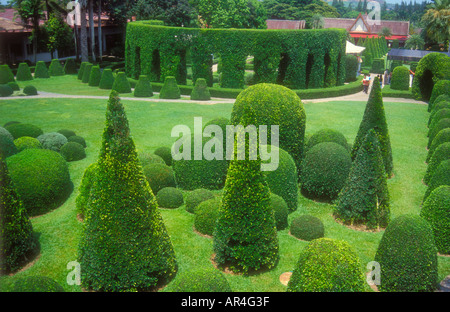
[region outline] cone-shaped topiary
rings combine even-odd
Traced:
[[[427,155],[426,162],[429,163],[432,157],[434,152],[437,148],[440,145],[446,142],[450,142],[450,128],[445,128],[438,132],[432,142],[428,151]]]
[[[364,274],[361,269],[360,261],[356,253],[350,245],[344,241],[328,238],[319,238],[311,241],[302,251],[287,287],[287,292],[360,292],[364,290],[365,278]]]
[[[448,159],[440,162],[440,163],[435,170],[428,184],[428,187],[424,195],[423,202],[427,201],[426,200],[433,190],[442,185],[450,185],[450,159]]]
[[[181,95],[180,90],[176,81],[175,77],[171,76],[166,76],[168,77],[165,77],[164,83],[160,91],[159,98],[162,99],[177,99],[181,98]]]
[[[90,86],[99,86],[100,81],[101,77],[100,67],[98,65],[96,66],[92,66],[90,73],[88,84]]]
[[[38,242],[33,234],[33,228],[31,222],[28,218],[25,208],[19,196],[9,175],[8,169],[5,161],[0,158],[0,249],[0,276],[18,270],[36,250],[38,246]]]
[[[442,161],[450,159],[450,142],[446,142],[439,145],[434,152],[432,157],[428,165],[423,181],[426,185],[428,185],[436,170]]]
[[[409,70],[407,67],[403,66],[397,66],[392,73],[392,76],[390,84],[391,89],[398,90],[409,90],[410,79],[410,75]]]
[[[383,162],[376,133],[373,129],[367,133],[366,137],[358,151],[356,158],[353,162],[349,176],[343,188],[339,194],[334,209],[335,216],[343,221],[347,224],[364,224],[369,228],[386,227],[390,217],[389,196]]]
[[[78,80],[82,80],[84,73],[84,69],[86,65],[87,64],[90,62],[82,62],[80,65],[80,69],[78,71],[77,78]]]
[[[8,82],[12,82],[15,81],[14,75],[10,68],[7,64],[2,64],[4,65],[0,65],[0,85],[7,84]]]
[[[205,79],[203,78],[198,78],[195,83],[195,85],[191,93],[190,98],[192,100],[210,100],[211,96]]]
[[[32,77],[31,71],[27,63],[20,63],[16,74],[16,80],[19,81],[24,81],[33,80],[33,75]]]
[[[435,125],[432,126],[434,127],[430,127],[429,134],[429,138],[427,146],[427,148],[430,148],[433,141],[437,134],[442,130],[448,128],[450,128],[450,118],[443,118],[439,120],[438,120]]]
[[[111,89],[114,83],[114,77],[111,69],[104,69],[102,73],[101,78],[99,84],[99,88],[102,89]]]
[[[432,291],[436,289],[438,273],[437,268],[437,250],[434,242],[432,230],[428,222],[419,216],[406,214],[398,217],[393,220],[386,229],[382,237],[376,252],[375,259],[380,265],[381,282],[378,286],[379,290],[385,292],[407,292]]]
[[[355,159],[358,151],[370,129],[374,129],[378,137],[380,149],[382,156],[386,173],[389,178],[392,174],[393,166],[392,152],[389,133],[385,115],[379,79],[375,77],[373,84],[361,123],[356,137],[354,143],[351,155],[353,160]]]
[[[77,213],[84,218],[86,211],[91,189],[96,175],[97,167],[97,163],[92,163],[85,169],[79,188],[79,193],[76,199],[76,203]]]
[[[66,59],[63,70],[65,75],[73,74],[77,74],[77,70],[75,61],[73,58],[69,58],[67,59]]]
[[[113,90],[119,93],[130,93],[132,92],[130,84],[124,72],[118,72],[113,84],[112,89]]]
[[[138,81],[134,90],[134,96],[137,97],[149,97],[153,96],[153,90],[149,80],[147,76],[145,75],[140,75]]]
[[[450,186],[446,185],[442,185],[435,189],[430,195],[424,203],[421,210],[420,215],[430,223],[434,236],[436,246],[439,253],[444,254],[450,254]]]
[[[50,76],[46,65],[44,61],[38,61],[36,64],[34,76],[34,78],[50,78]]]
[[[49,67],[49,75],[52,76],[63,76],[64,74],[64,69],[59,60],[57,59],[53,59],[50,64]]]
[[[325,142],[333,142],[339,144],[350,152],[352,147],[348,144],[347,140],[343,134],[338,131],[337,131],[333,129],[325,128],[316,132],[312,135],[310,136],[305,145],[305,151],[308,150],[314,146],[314,145]]]
[[[437,81],[433,87],[431,95],[429,100],[428,111],[429,112],[433,109],[434,103],[437,97],[442,94],[450,96],[450,80],[440,80],[438,81]],[[450,76],[446,78],[450,79]]]
[[[131,136],[126,115],[117,93],[112,90],[107,106],[106,123],[94,181],[90,191],[91,195],[88,200],[84,224],[84,229],[81,239],[79,250],[79,261],[83,269],[81,273],[81,280],[83,288],[102,291],[148,290],[165,282],[175,274],[177,267],[174,250],[161,216],[154,196],[143,174]]]
[[[233,271],[242,272],[246,274],[263,268],[270,269],[276,265],[279,255],[279,250],[277,232],[275,224],[274,213],[270,204],[270,192],[261,169],[261,159],[250,160],[249,155],[255,151],[250,151],[248,141],[245,145],[245,160],[237,160],[236,154],[230,164],[224,189],[219,216],[213,238],[213,247],[215,254],[215,261],[219,267],[227,266]]]
[[[83,74],[82,79],[81,78],[82,83],[88,83],[89,81],[91,69],[92,69],[93,65],[92,63],[86,63],[83,70]]]

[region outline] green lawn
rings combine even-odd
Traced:
[[[68,163],[75,190],[65,204],[53,211],[32,219],[34,231],[40,234],[41,252],[40,258],[29,268],[12,276],[3,278],[0,283],[11,281],[19,277],[31,275],[43,275],[53,278],[68,291],[81,291],[80,286],[67,286],[66,277],[69,272],[66,264],[77,259],[77,248],[83,224],[76,219],[75,200],[83,172],[88,165],[97,160],[105,118],[106,101],[89,99],[5,99],[0,101],[0,125],[13,120],[35,124],[47,132],[56,131],[63,128],[72,129],[85,138],[88,144],[86,160]],[[388,181],[391,198],[392,217],[407,213],[419,214],[420,204],[426,188],[421,181],[426,169],[424,161],[426,157],[427,130],[426,126],[428,115],[426,105],[402,103],[385,103],[386,114],[391,138],[394,161],[394,177]],[[174,140],[170,135],[172,127],[178,124],[185,124],[193,129],[193,117],[202,116],[204,123],[215,117],[230,117],[233,104],[202,105],[190,103],[166,103],[123,100],[133,137],[138,151],[152,151],[162,145],[170,146]],[[172,210],[160,209],[174,245],[180,272],[189,270],[195,267],[211,267],[212,240],[198,235],[193,231],[194,216],[185,211],[184,206]],[[353,230],[335,222],[331,214],[332,210],[329,204],[315,202],[299,195],[299,205],[297,210],[289,216],[289,221],[301,214],[307,213],[320,217],[325,226],[325,236],[348,241],[358,253],[364,272],[367,263],[373,260],[382,232],[369,233]],[[306,131],[309,135],[322,128],[330,127],[342,132],[352,144],[364,111],[365,102],[323,102],[305,104],[307,116]],[[279,282],[279,277],[283,272],[292,271],[298,259],[299,253],[306,244],[290,236],[288,229],[278,232],[280,248],[280,259],[278,265],[271,271],[248,277],[226,274],[233,291],[285,291],[286,287]],[[439,256],[439,280],[450,274],[450,257]],[[64,91],[84,94],[82,88],[91,88],[84,85]],[[52,87],[46,84],[46,91],[59,92],[57,83]],[[96,94],[98,87],[91,95],[109,95],[107,91],[103,94]],[[41,90],[36,79],[33,84]],[[162,291],[170,291],[170,284]]]

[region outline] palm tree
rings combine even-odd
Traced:
[[[422,17],[422,22],[426,25],[425,29],[429,38],[438,42],[444,42],[450,38],[450,0],[434,0],[434,3],[429,4],[429,8]],[[450,52],[450,46],[449,49]]]

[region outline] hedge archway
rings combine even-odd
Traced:
[[[419,62],[417,66],[413,83],[412,90],[415,99],[428,101],[430,99],[432,90],[435,83],[440,80],[450,79],[450,57],[442,53],[432,52],[423,57]]]

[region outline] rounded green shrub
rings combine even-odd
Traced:
[[[62,286],[54,280],[48,277],[44,276],[29,276],[27,277],[23,277],[18,279],[12,283],[10,291],[15,292],[65,292]]]
[[[44,61],[38,61],[36,64],[34,75],[34,78],[50,78],[50,76],[46,65]]]
[[[436,122],[436,124],[432,127],[430,127],[429,134],[429,139],[428,143],[427,148],[430,148],[433,141],[436,136],[441,130],[445,129],[450,128],[450,118],[443,118]]]
[[[444,108],[437,110],[439,111],[434,111],[434,113],[432,116],[430,112],[430,116],[429,129],[428,136],[431,134],[432,130],[433,129],[434,129],[439,121],[444,118],[450,118],[450,107],[448,108]],[[443,102],[441,103],[445,103],[447,102]]]
[[[2,64],[4,65],[0,65],[0,85],[3,85],[8,83],[9,82],[15,81],[15,78],[13,73],[10,68],[7,64]]]
[[[282,197],[277,195],[273,193],[271,193],[270,198],[270,204],[274,212],[275,224],[278,231],[287,228],[288,224],[288,218],[289,210],[287,205],[285,201]]]
[[[450,254],[450,185],[441,185],[433,191],[424,203],[421,210],[420,215],[430,223],[432,229],[435,242],[438,252],[442,254]]]
[[[204,201],[214,198],[215,196],[213,192],[207,189],[200,188],[189,192],[186,194],[185,201],[185,206],[186,210],[190,213],[194,213],[195,209],[198,205]]]
[[[77,74],[77,69],[75,61],[75,59],[71,58],[67,58],[69,59],[66,59],[63,70],[65,75]]]
[[[13,90],[8,84],[2,84],[4,85],[0,85],[0,97],[6,97],[12,95],[14,91]]]
[[[279,147],[287,152],[291,155],[299,172],[300,170],[300,164],[303,157],[304,139],[306,115],[302,102],[295,92],[283,86],[274,84],[264,83],[251,86],[239,94],[233,106],[230,122],[234,125],[242,124],[245,127],[249,125],[253,125],[259,127],[260,125],[267,126],[267,137],[269,142],[271,135],[271,125],[279,125]]]
[[[43,130],[37,126],[30,124],[22,123],[19,123],[15,124],[11,124],[5,127],[6,130],[9,131],[14,138],[15,139],[25,136],[33,137],[36,138],[41,135],[43,134]]]
[[[86,63],[83,70],[83,74],[82,79],[81,78],[82,83],[87,83],[89,82],[90,74],[91,70],[94,65],[91,63]]]
[[[391,81],[390,85],[391,89],[396,90],[409,90],[410,79],[410,75],[409,70],[407,67],[403,66],[397,66],[392,73]]]
[[[5,123],[3,127],[6,127],[13,124],[18,124],[21,122],[17,121],[10,121],[6,123]]]
[[[441,144],[446,142],[450,142],[450,130],[449,128],[445,128],[438,132],[432,142],[428,150],[426,161],[428,163],[429,163],[436,148]]]
[[[72,136],[75,136],[76,134],[73,130],[67,129],[61,129],[57,131],[59,133],[65,136],[67,139]]]
[[[433,109],[434,103],[437,97],[441,95],[445,95],[450,96],[450,80],[438,80],[435,84],[432,90],[432,92],[429,101],[428,110],[429,112]],[[450,75],[446,78],[450,79]]]
[[[306,141],[305,147],[305,151],[309,150],[311,148],[315,145],[326,142],[333,142],[339,144],[349,151],[351,150],[351,146],[348,144],[347,140],[344,135],[340,132],[333,129],[328,128],[324,128],[316,132],[310,136],[308,140],[304,140]]]
[[[101,77],[99,84],[99,88],[102,89],[112,89],[114,82],[114,77],[113,73],[111,69],[107,68],[108,69],[103,69]]]
[[[57,59],[53,59],[50,64],[49,67],[49,75],[52,76],[63,76],[64,74],[64,69],[59,60]]]
[[[38,139],[31,137],[24,136],[14,140],[14,143],[17,148],[18,152],[19,152],[26,149],[41,149],[42,147],[42,145]]]
[[[428,222],[419,216],[406,214],[393,219],[387,227],[382,237],[376,252],[375,259],[380,265],[381,273],[380,271],[381,283],[378,287],[379,290],[385,292],[409,292],[432,291],[436,289],[438,273],[437,268],[437,250],[434,242],[432,230]]]
[[[450,109],[450,96],[448,100],[444,100],[437,102],[436,100],[435,105],[431,111],[430,114],[428,121],[428,125],[429,127],[436,113],[443,109]]]
[[[302,174],[300,178],[302,192],[306,197],[320,199],[331,200],[336,198],[346,182],[349,175],[352,164],[350,153],[343,146],[333,142],[325,142],[315,145],[305,153],[305,157],[302,163]]]
[[[20,91],[20,86],[15,82],[8,82],[7,86],[8,85],[9,85],[13,91]]]
[[[68,141],[66,137],[62,134],[55,132],[51,132],[49,133],[45,133],[37,137],[37,138],[40,142],[41,143],[43,148],[59,152],[62,146],[66,144]]]
[[[149,97],[153,96],[153,90],[149,80],[147,76],[145,75],[140,75],[137,83],[135,88],[134,89],[134,96],[137,97]]]
[[[13,136],[8,130],[3,127],[0,127],[0,135],[4,135],[8,137],[9,138],[14,141],[14,137]],[[5,127],[9,125],[11,123],[8,123],[4,125]]]
[[[173,283],[173,286],[171,286],[174,292],[233,292],[227,280],[221,272],[215,269],[197,269],[199,268],[182,273],[179,273]]]
[[[23,93],[29,96],[34,95],[38,95],[38,93],[36,87],[35,87],[31,85],[28,85],[23,88]]]
[[[428,187],[424,195],[423,202],[427,201],[426,200],[433,190],[442,185],[450,185],[450,159],[448,159],[440,162],[440,163],[435,170],[428,184]]]
[[[309,241],[319,238],[324,237],[325,231],[324,226],[321,220],[315,216],[309,215],[301,215],[292,220],[290,227],[290,233],[295,237],[302,240]]]
[[[73,187],[70,177],[67,163],[63,157],[58,153],[50,150],[40,149],[27,149],[7,159],[7,163],[12,180],[23,202],[29,216],[34,216],[42,214],[58,207],[67,199],[71,192]]]
[[[154,154],[161,157],[168,166],[171,166],[172,164],[172,158],[171,149],[172,148],[163,146],[158,148],[154,151]]]
[[[16,80],[19,81],[24,81],[33,80],[33,75],[32,77],[31,71],[27,63],[20,63],[16,74]]]
[[[62,146],[60,150],[61,155],[65,158],[68,162],[81,160],[85,158],[86,158],[86,153],[84,148],[81,144],[74,142],[68,142]]]
[[[159,207],[166,208],[177,208],[181,206],[184,202],[183,196],[182,192],[178,189],[174,187],[165,187],[160,190],[156,196],[156,199],[158,203]]]
[[[160,91],[159,98],[162,99],[177,99],[181,98],[181,93],[176,80],[175,77],[171,76],[166,76],[168,77],[165,77],[164,83]]]
[[[125,72],[118,72],[113,84],[112,89],[113,90],[117,91],[119,93],[130,93],[132,92],[130,84],[126,76]]]
[[[216,224],[219,214],[219,209],[222,201],[220,197],[215,197],[210,199],[209,199],[202,202],[196,207],[194,211],[195,217],[194,222],[194,226],[197,231],[202,234],[212,236],[214,232]]]
[[[450,142],[445,142],[438,146],[434,152],[432,157],[427,167],[427,168],[423,181],[426,185],[428,185],[435,171],[442,161],[450,159]]]
[[[144,152],[140,152],[138,157],[142,167],[144,167],[150,164],[157,163],[163,164],[165,163],[163,159],[161,157],[151,153]]]
[[[90,73],[88,84],[89,86],[93,86],[98,87],[100,82],[101,77],[101,73],[100,68],[97,64],[96,66],[92,66]]]
[[[191,93],[190,98],[192,100],[202,100],[200,101],[206,100],[210,100],[211,96],[207,85],[206,79],[202,78],[198,78],[195,83],[195,85]]]
[[[363,292],[365,283],[365,276],[361,269],[360,261],[355,251],[347,242],[335,239],[325,238],[319,238],[311,241],[302,251],[287,287],[287,292]]]
[[[143,167],[143,171],[146,178],[152,190],[155,195],[163,188],[168,187],[176,187],[175,178],[173,171],[171,167],[165,164],[157,163],[153,163]]]
[[[68,142],[75,142],[81,144],[85,149],[87,146],[85,139],[83,137],[76,135],[72,135],[74,136],[70,136],[66,139],[68,139]]]
[[[416,69],[412,88],[412,92],[416,100],[420,100],[429,101],[431,96],[434,85],[440,80],[450,79],[450,57],[441,53],[433,52],[424,56],[419,62]]]
[[[0,135],[0,159],[9,157],[19,152],[15,144],[14,145],[14,141],[11,137],[11,133],[10,135],[4,128],[1,128]]]

